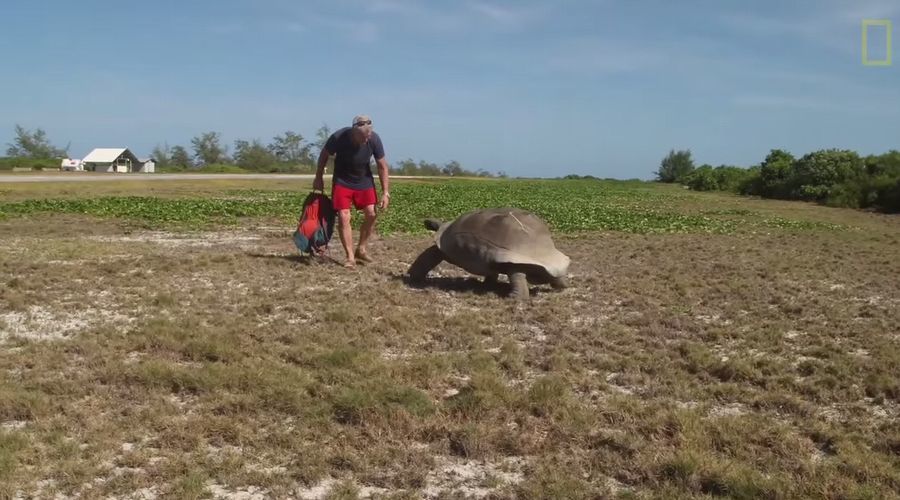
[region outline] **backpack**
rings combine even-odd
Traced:
[[[319,253],[325,250],[332,236],[335,223],[336,213],[329,197],[323,193],[313,191],[306,198],[303,204],[297,227],[293,234],[293,240],[301,255]]]

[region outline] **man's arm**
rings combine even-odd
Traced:
[[[327,149],[323,147],[319,155],[315,177],[313,183],[313,189],[324,190],[324,182],[323,178],[324,170],[330,155]]]
[[[381,185],[383,195],[389,195],[389,167],[387,162],[383,156],[382,158],[376,161],[378,169],[378,173]]]
[[[327,164],[328,159],[330,155],[327,149],[323,147],[319,155],[317,165],[317,169],[316,174],[317,178],[322,178],[324,171],[325,167]]]
[[[387,208],[390,200],[389,181],[389,166],[384,156],[380,159],[376,160],[377,168],[382,190],[381,208],[383,209]]]

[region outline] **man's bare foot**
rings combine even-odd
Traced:
[[[344,262],[343,267],[347,268],[348,269],[354,269],[356,268],[356,264],[354,260],[348,260]]]
[[[355,253],[355,258],[366,263],[370,263],[374,260],[369,256],[367,252],[360,252],[358,249]]]

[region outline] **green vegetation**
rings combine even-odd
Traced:
[[[8,171],[16,169],[31,170],[49,170],[58,171],[60,168],[60,160],[52,158],[9,157],[4,157],[0,159],[0,171]]]
[[[767,198],[808,201],[835,207],[858,208],[869,208],[887,212],[900,212],[900,151],[894,150],[884,154],[861,157],[858,153],[848,150],[828,149],[811,152],[799,158],[783,150],[772,150],[760,164],[747,169],[731,166],[721,166],[714,169],[708,165],[688,170],[670,182],[681,182],[695,191],[724,191]]]
[[[38,128],[33,132],[17,124],[15,127],[15,134],[16,136],[12,144],[8,144],[7,155],[11,157],[38,159],[44,159],[63,158],[67,153],[68,147],[64,149],[58,148],[52,145],[44,129]]]
[[[671,150],[667,156],[662,160],[659,168],[656,173],[657,179],[661,182],[668,183],[681,182],[689,174],[694,170],[694,164],[692,159],[690,150],[685,150],[679,151]]]
[[[749,170],[734,166],[721,165],[715,168],[710,165],[705,164],[685,176],[683,181],[690,189],[698,191],[717,191],[740,192],[740,189],[751,179],[753,172]]]
[[[52,145],[45,131],[41,128],[31,131],[19,125],[15,125],[15,138],[12,143],[7,144],[6,157],[0,157],[0,171],[17,169],[28,170],[60,170],[60,159],[66,156],[68,148],[64,149],[58,148]]]
[[[690,213],[672,209],[671,202],[688,201],[696,195],[649,184],[637,188],[634,184],[614,181],[567,180],[519,180],[497,181],[453,180],[439,182],[395,183],[392,189],[393,205],[380,219],[379,230],[385,234],[396,232],[420,233],[425,231],[421,221],[428,217],[449,219],[474,208],[492,206],[515,206],[533,211],[543,217],[556,231],[569,232],[611,230],[638,233],[673,233],[688,232],[729,233],[744,229],[780,227],[804,229],[835,227],[830,225],[748,213]],[[46,198],[0,203],[0,217],[44,212],[81,214],[105,217],[122,217],[153,226],[233,224],[245,217],[270,217],[288,221],[296,218],[306,191],[275,191],[233,190],[216,197],[180,198],[176,199],[144,196],[116,196],[61,199]]]

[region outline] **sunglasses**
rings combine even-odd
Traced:
[[[367,121],[361,121],[354,124],[355,127],[360,127],[373,124],[372,123],[371,119]]]

